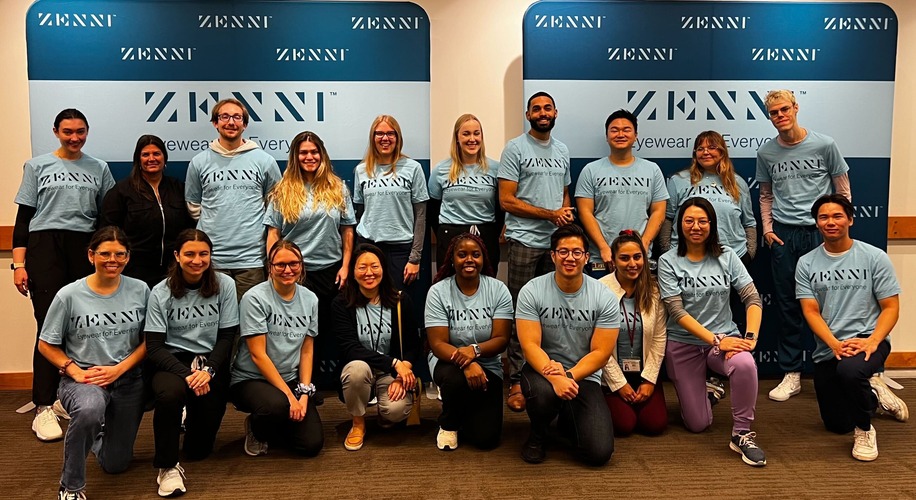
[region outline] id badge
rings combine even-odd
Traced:
[[[623,372],[641,372],[641,359],[626,358],[622,360]]]
[[[596,262],[591,264],[591,270],[594,271],[605,271],[606,269],[606,264],[603,262]]]

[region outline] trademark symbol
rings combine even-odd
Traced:
[[[329,94],[331,96],[337,96],[337,92],[335,91],[330,91]]]

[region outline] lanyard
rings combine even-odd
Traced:
[[[639,316],[641,322],[641,315],[639,311],[638,304],[636,308],[632,326],[632,328],[630,324],[630,317],[626,309],[625,301],[625,297],[621,299],[620,304],[624,317],[625,324],[627,329],[631,350],[634,344],[635,332],[637,324],[636,316]]]
[[[372,322],[369,313],[370,307],[368,303],[363,310],[366,317],[366,322],[369,327],[370,344],[375,352],[379,352],[379,346],[382,334],[384,307],[380,306],[379,309],[379,317],[376,332],[377,336],[373,338],[373,333]]]

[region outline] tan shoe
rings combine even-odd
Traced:
[[[526,405],[526,399],[522,392],[520,384],[511,385],[507,401],[507,405],[509,409],[515,412],[520,412],[525,411]]]
[[[353,425],[347,435],[344,443],[345,449],[352,451],[356,451],[362,448],[364,443],[365,431],[365,426],[358,427],[358,426]]]

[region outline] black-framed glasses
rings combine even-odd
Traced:
[[[374,133],[374,137],[378,139],[386,138],[387,137],[389,139],[393,139],[397,138],[397,132],[395,131],[375,131]]]
[[[238,122],[242,122],[244,118],[242,114],[234,114],[232,115],[225,113],[217,115],[220,122],[226,122],[233,121]]]
[[[563,248],[552,251],[559,257],[564,259],[572,255],[575,259],[579,259],[586,255],[587,251],[580,249],[574,249],[572,250]]]
[[[293,272],[298,272],[302,267],[302,261],[295,261],[293,262],[282,262],[272,263],[271,266],[274,271],[278,273],[284,272],[287,267]]]

